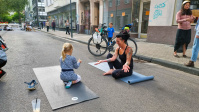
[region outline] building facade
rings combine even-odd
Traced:
[[[103,0],[79,0],[79,5],[78,3],[79,9],[79,19],[80,33],[91,34],[92,34],[92,33],[96,27],[97,27],[101,24],[103,23]]]
[[[41,22],[42,23],[45,25],[46,20],[47,22],[47,13],[45,11],[45,7],[44,0],[32,0],[33,12],[33,25],[38,26],[42,27],[41,26]]]
[[[148,28],[147,37],[147,41],[150,42],[166,44],[174,45],[175,43],[176,34],[177,30],[176,15],[178,11],[180,11],[182,4],[182,2],[185,0],[151,0],[149,23]],[[190,8],[192,11],[194,16],[199,17],[199,0],[190,0],[191,2]],[[191,37],[192,35],[191,44],[188,45],[190,46],[194,45],[192,44],[194,39],[195,34],[195,30],[194,30],[196,23],[196,19],[195,22],[192,23],[191,27],[192,32]]]
[[[169,44],[173,45],[175,41],[177,28],[176,17],[177,12],[181,9],[182,3],[185,0],[103,0],[103,23],[108,23],[112,22],[115,29],[116,33],[120,33],[119,32],[124,25],[129,24],[132,26],[130,30],[131,37],[138,38],[147,38],[147,42],[152,42],[165,44]],[[191,0],[191,4],[190,8],[193,12],[193,13],[197,18],[199,15],[199,0]],[[190,42],[193,42],[195,34],[194,28],[196,23],[192,23],[192,41]]]
[[[45,8],[48,16],[47,18],[51,24],[54,19],[55,21],[56,25],[56,29],[57,28],[61,30],[65,29],[65,24],[66,20],[69,20],[70,24],[71,22],[70,4],[70,0],[45,0]],[[78,22],[78,10],[77,10],[78,8],[77,3],[78,5],[78,0],[71,0],[72,16],[72,27],[73,29],[77,29],[79,23]]]
[[[33,13],[32,0],[28,0],[28,3],[25,7],[25,22],[31,25],[33,21]]]

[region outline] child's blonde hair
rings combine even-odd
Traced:
[[[72,44],[68,43],[64,43],[63,47],[62,48],[62,54],[61,52],[62,57],[62,61],[64,61],[66,57],[66,53],[70,52],[72,50],[70,49],[74,49],[73,48]]]

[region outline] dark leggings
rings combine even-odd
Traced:
[[[53,27],[52,28],[55,32],[55,27]]]
[[[69,27],[66,27],[66,35],[68,33],[70,36]]]
[[[112,62],[108,62],[108,64],[111,70],[112,68],[113,70],[113,66],[115,69],[112,73],[112,77],[114,77],[116,79],[128,76],[132,75],[132,69],[134,68],[130,67],[129,72],[124,72],[124,70],[122,70],[123,66],[117,59],[116,60]],[[107,59],[112,58],[113,55],[109,53],[107,56]]]
[[[6,65],[7,61],[3,61],[5,60],[0,59],[0,69],[4,66]]]
[[[47,26],[47,33],[49,30],[49,26]]]
[[[111,41],[112,37],[109,37],[108,40],[108,42],[112,42],[112,39]]]

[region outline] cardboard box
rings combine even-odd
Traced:
[[[198,17],[199,17],[199,10],[192,10],[192,15]]]

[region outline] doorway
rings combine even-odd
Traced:
[[[94,9],[94,25],[99,25],[99,2],[95,2],[94,5],[95,6]]]
[[[139,24],[139,31],[137,32],[139,32],[138,36],[140,37],[138,38],[147,38],[148,24],[149,20],[150,8],[150,2],[151,4],[150,0],[143,0],[142,2],[141,0],[140,7],[140,15],[139,19],[140,17]]]
[[[86,2],[84,5],[84,15],[85,21],[84,19],[85,29],[85,34],[90,34],[90,2]]]

